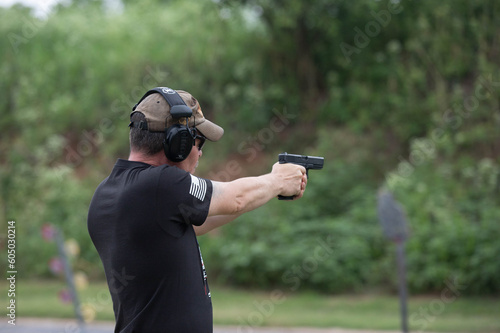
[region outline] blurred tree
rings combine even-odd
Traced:
[[[82,255],[90,268],[100,274],[97,258],[85,231],[85,213],[92,191],[107,174],[116,158],[128,156],[127,121],[131,107],[150,86],[167,85],[191,91],[199,100],[207,116],[228,129],[223,141],[207,146],[200,169],[207,177],[234,162],[242,168],[237,177],[267,169],[282,150],[326,156],[325,170],[312,176],[303,205],[287,206],[272,203],[263,215],[249,215],[243,223],[235,224],[222,231],[214,246],[224,243],[229,257],[232,245],[244,254],[254,242],[252,255],[218,261],[217,246],[210,258],[228,266],[219,269],[238,274],[238,281],[249,282],[256,273],[245,269],[248,260],[255,271],[266,267],[261,283],[279,282],[287,263],[301,262],[310,241],[328,232],[345,236],[340,243],[347,250],[311,281],[311,287],[335,290],[360,286],[372,275],[375,281],[385,281],[383,266],[388,262],[378,236],[372,234],[373,198],[380,183],[396,174],[409,186],[397,185],[396,192],[410,209],[413,228],[417,228],[412,259],[418,266],[426,264],[418,255],[426,236],[435,234],[430,219],[445,236],[433,242],[432,264],[421,277],[412,276],[412,287],[422,291],[439,288],[440,278],[456,265],[462,272],[479,267],[487,274],[474,292],[497,290],[498,270],[486,258],[497,249],[492,245],[498,212],[500,137],[500,78],[499,74],[500,30],[500,2],[495,0],[400,1],[278,0],[125,1],[122,10],[108,10],[109,1],[79,1],[57,7],[49,17],[41,18],[25,7],[0,8],[0,31],[7,37],[0,40],[0,215],[20,220],[19,229],[25,239],[20,255],[37,275],[46,273],[40,260],[28,254],[43,248],[37,241],[39,226],[48,221],[65,226],[64,231],[82,243]],[[293,240],[304,234],[312,235],[282,262],[274,259],[263,265],[267,240],[285,254]],[[282,234],[273,234],[257,243],[258,227],[276,225]],[[373,263],[365,270],[355,266],[358,259]],[[459,243],[464,239],[473,245],[461,252]],[[246,238],[237,244],[231,243],[233,233]],[[340,283],[328,280],[334,268]],[[456,220],[462,233],[452,232]],[[297,223],[283,220],[286,215]],[[466,258],[474,254],[474,263]]]
[[[326,78],[324,69],[325,65],[330,67],[330,62],[323,57],[332,54],[330,46],[332,40],[337,37],[337,15],[340,9],[344,5],[344,1],[326,1],[322,0],[306,1],[299,0],[287,1],[275,1],[243,0],[238,2],[246,7],[249,14],[262,20],[266,27],[266,32],[269,36],[269,46],[266,52],[267,63],[265,73],[267,78],[271,82],[281,82],[282,88],[291,96],[297,94],[304,113],[307,118],[314,119],[318,105],[327,93]],[[219,4],[226,8],[233,8],[237,6],[234,1],[222,0]]]

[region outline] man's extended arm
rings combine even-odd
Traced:
[[[219,182],[213,181],[213,190],[211,202],[209,210],[209,216],[203,224],[199,226],[193,226],[197,235],[202,235],[212,230],[228,223],[232,221],[245,212],[250,211],[259,207],[278,195],[283,193],[297,195],[296,199],[302,197],[307,183],[307,178],[304,167],[291,164],[288,165],[275,163],[272,173],[256,177],[250,177],[242,178],[229,182]]]
[[[271,173],[262,176],[241,178],[230,182],[213,182],[213,191],[208,216],[229,215],[239,215],[257,208],[263,205],[273,198],[282,195],[302,197],[307,182],[306,171],[304,167],[292,164],[280,164],[276,163],[273,167]]]

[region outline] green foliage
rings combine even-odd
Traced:
[[[498,275],[500,271],[498,265],[490,265],[494,261],[495,253],[499,253],[500,246],[496,240],[500,235],[498,224],[500,213],[498,208],[500,203],[498,183],[500,179],[500,168],[489,159],[484,159],[476,163],[470,160],[453,163],[446,161],[440,161],[438,166],[436,161],[432,160],[415,168],[411,173],[404,176],[397,174],[390,175],[388,186],[394,191],[406,208],[411,222],[412,235],[408,243],[408,267],[410,268],[409,281],[416,292],[431,290],[439,291],[444,281],[453,276],[466,284],[466,292],[490,294],[500,292],[500,286]]]
[[[16,265],[24,277],[33,276],[48,276],[48,262],[51,257],[58,255],[56,245],[42,240],[41,229],[42,225],[49,223],[56,225],[62,230],[66,239],[73,238],[80,244],[82,259],[76,265],[95,269],[99,265],[97,256],[86,231],[86,218],[89,200],[93,191],[87,186],[83,186],[82,182],[71,177],[71,170],[63,166],[56,168],[47,168],[41,163],[30,166],[18,160],[17,167],[9,170],[4,170],[0,173],[4,198],[8,198],[4,213],[7,219],[16,221],[16,240],[17,248]],[[22,159],[22,156],[12,156],[12,159]],[[10,155],[18,155],[13,150]]]
[[[375,190],[366,189],[337,217],[318,218],[318,204],[309,211],[281,202],[272,202],[265,207],[240,218],[234,223],[226,227],[220,236],[202,241],[207,262],[211,263],[211,272],[218,281],[267,288],[278,286],[290,291],[302,288],[330,292],[365,290],[376,286],[397,289],[394,249],[382,236],[376,214]],[[500,271],[495,259],[500,250],[498,221],[500,217],[498,194],[499,190],[500,168],[485,158],[477,165],[468,161],[458,166],[441,161],[439,166],[433,161],[414,168],[411,175],[391,174],[387,184],[406,209],[410,222],[411,235],[406,247],[409,288],[414,292],[442,292],[447,280],[458,279],[465,287],[463,294],[494,294],[500,291],[499,277]],[[324,185],[314,185],[312,178],[308,186],[312,195],[303,199],[305,208],[321,200],[316,191]],[[333,208],[338,206],[332,199],[336,197],[333,186],[327,201]],[[353,189],[345,196],[353,195],[357,190]]]
[[[153,1],[126,2],[122,12],[103,9],[102,1],[74,1],[69,5],[61,5],[46,18],[38,18],[22,6],[0,9],[0,30],[6,38],[0,39],[0,192],[0,213],[4,220],[16,219],[19,232],[18,264],[26,268],[23,275],[48,276],[47,260],[56,252],[52,244],[43,243],[38,232],[46,221],[60,226],[67,237],[76,238],[83,251],[76,265],[94,276],[103,276],[100,263],[86,231],[86,213],[94,188],[107,175],[117,157],[126,158],[128,153],[127,126],[130,109],[149,87],[165,85],[190,91],[198,98],[207,117],[227,128],[222,142],[207,145],[199,171],[204,175],[227,169],[228,161],[236,161],[241,168],[238,177],[269,169],[279,151],[325,156],[325,170],[311,172],[306,196],[298,203],[274,202],[244,216],[215,235],[200,238],[208,267],[219,280],[244,285],[300,287],[332,292],[395,286],[393,248],[382,238],[375,211],[376,190],[383,182],[407,208],[412,234],[407,246],[410,288],[416,292],[441,291],[445,279],[455,275],[467,281],[466,293],[499,293],[500,272],[496,263],[500,182],[499,160],[500,88],[498,46],[500,3],[494,0],[466,1],[298,1]],[[291,115],[278,123],[279,113]]]

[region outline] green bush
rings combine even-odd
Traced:
[[[241,217],[232,224],[225,227],[218,236],[200,239],[208,268],[217,280],[246,286],[277,287],[292,291],[300,287],[326,292],[339,292],[363,290],[381,287],[396,291],[397,281],[394,245],[383,238],[376,214],[375,191],[365,190],[363,196],[357,198],[340,217],[314,217],[319,211],[311,212],[312,216],[297,207],[309,204],[307,195],[312,194],[317,207],[326,206],[333,195],[318,203],[321,197],[315,196],[314,180],[310,180],[311,193],[307,193],[302,203],[272,202],[265,207]],[[406,244],[408,285],[412,293],[441,292],[447,280],[458,278],[466,287],[463,294],[497,294],[500,290],[500,269],[495,259],[500,250],[498,221],[500,216],[498,195],[496,199],[491,195],[496,191],[496,179],[491,175],[498,175],[500,170],[491,160],[483,160],[477,167],[477,172],[470,181],[450,178],[449,169],[457,170],[457,166],[442,164],[439,168],[432,163],[420,166],[408,177],[396,181],[393,177],[388,185],[406,209],[410,228],[410,237]]]
[[[107,176],[116,158],[128,156],[128,118],[131,108],[147,89],[160,84],[188,90],[198,98],[207,116],[227,129],[223,141],[207,145],[199,171],[202,176],[215,174],[230,161],[237,161],[242,168],[237,177],[269,170],[279,151],[325,156],[325,170],[311,172],[306,196],[295,204],[275,201],[220,230],[217,235],[200,238],[208,268],[217,279],[242,285],[275,286],[287,289],[304,288],[338,292],[368,288],[395,288],[394,247],[382,237],[375,210],[377,188],[384,183],[407,208],[412,234],[407,244],[409,284],[413,292],[439,291],[448,277],[457,276],[467,281],[466,294],[499,293],[500,272],[496,264],[500,186],[498,165],[499,87],[496,37],[500,32],[497,19],[500,9],[497,0],[417,1],[290,1],[285,4],[275,1],[148,1],[139,3],[126,0],[123,12],[104,11],[100,2],[77,1],[63,5],[45,19],[37,18],[24,7],[0,8],[0,30],[7,38],[0,39],[0,130],[0,213],[4,220],[16,219],[19,232],[19,262],[26,276],[49,276],[47,261],[55,252],[54,244],[43,243],[39,228],[48,221],[62,228],[66,236],[78,240],[83,252],[75,264],[94,276],[103,277],[101,264],[86,232],[86,211],[95,187]],[[391,3],[403,7],[365,46],[356,45],[356,35]],[[291,114],[283,128],[273,127],[277,111]],[[340,47],[344,42],[359,48],[348,57]],[[255,153],[250,160],[244,148],[252,148]],[[271,137],[259,138],[259,134],[272,130]]]
[[[443,288],[443,281],[453,276],[459,278],[467,284],[467,293],[481,293],[488,294],[500,292],[500,268],[494,264],[495,253],[499,253],[500,245],[497,240],[500,235],[498,224],[500,216],[498,190],[499,173],[500,169],[491,159],[483,159],[478,163],[472,160],[464,161],[460,163],[432,160],[414,168],[412,172],[404,177],[396,173],[387,183],[406,208],[411,224],[411,235],[407,247],[408,251],[409,283],[417,293],[430,290],[437,291]]]

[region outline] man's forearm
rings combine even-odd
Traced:
[[[272,174],[267,174],[259,177],[253,177],[241,178],[234,181],[234,186],[239,189],[239,190],[235,196],[236,202],[238,203],[239,207],[237,214],[239,214],[251,211],[263,205],[273,198],[276,198],[281,191],[281,187],[279,181]]]
[[[257,177],[247,177],[238,179],[227,183],[213,182],[213,189],[212,200],[222,202],[223,204],[217,204],[218,208],[223,207],[226,213],[232,214],[216,215],[209,216],[201,226],[195,226],[194,228],[197,235],[202,235],[212,230],[228,223],[232,221],[242,214],[259,207],[278,195],[280,187],[275,178],[270,174]],[[209,215],[216,213],[213,211],[209,211]]]
[[[209,216],[203,224],[199,226],[193,226],[196,234],[198,236],[205,234],[210,231],[228,223],[240,216],[239,214],[237,215],[227,215]]]
[[[302,166],[291,164],[283,164],[275,163],[271,173],[256,177],[248,177],[242,178],[229,182],[219,182],[213,181],[212,196],[208,216],[227,215],[238,215],[252,210],[258,208],[279,195],[292,196],[296,199],[300,198],[303,194],[307,182],[306,169]]]
[[[212,198],[213,204],[210,205],[209,216],[220,215],[239,215],[257,208],[261,206],[279,194],[281,189],[278,179],[271,174],[267,174],[259,177],[248,177],[237,179],[231,182],[225,183],[217,182],[213,182],[213,191]]]

